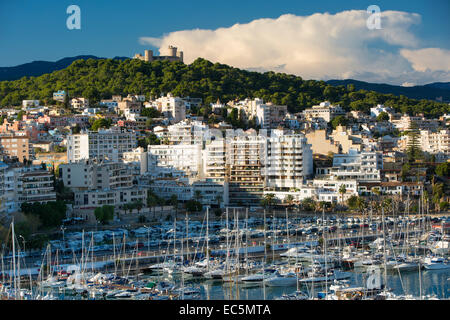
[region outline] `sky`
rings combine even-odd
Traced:
[[[184,52],[185,62],[190,63],[199,57],[245,69],[261,71],[270,70],[298,75],[306,79],[343,79],[350,78],[365,81],[409,86],[434,82],[450,82],[450,0],[389,0],[350,0],[346,1],[326,0],[305,1],[301,0],[279,0],[275,1],[233,0],[222,1],[200,0],[181,1],[137,0],[132,1],[90,0],[0,0],[0,66],[12,66],[37,60],[53,61],[78,55],[95,55],[100,57],[131,56],[148,48],[163,54],[168,45],[174,45]],[[70,15],[66,11],[71,4],[79,6],[81,14],[81,29],[68,30],[66,22]],[[371,4],[380,7],[380,29],[367,28],[367,19],[372,27],[377,20],[366,11]]]

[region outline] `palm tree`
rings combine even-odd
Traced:
[[[264,196],[261,202],[263,206],[270,208],[273,205],[275,196],[275,195],[270,193],[265,195]]]
[[[138,215],[140,212],[140,211],[143,207],[143,203],[141,199],[140,198],[137,202],[136,200],[135,206],[138,211]]]
[[[288,195],[287,195],[285,199],[286,203],[288,203],[288,205],[292,205],[293,201],[294,201],[294,197],[290,194]]]

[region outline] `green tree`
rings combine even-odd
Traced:
[[[91,127],[91,130],[94,131],[98,131],[98,129],[102,128],[106,128],[106,129],[110,127],[112,122],[111,119],[106,119],[102,118],[100,119],[96,119],[93,123]]]
[[[423,153],[420,146],[420,134],[419,130],[417,126],[414,122],[412,122],[408,132],[408,144],[406,153],[407,153],[409,163],[410,162],[414,162],[423,158]]]
[[[347,190],[344,184],[342,184],[339,188],[339,193],[341,196],[341,202],[344,202],[344,196],[347,191]]]
[[[446,177],[448,177],[450,172],[450,164],[449,162],[445,162],[436,166],[435,172],[437,176]]]
[[[377,122],[382,122],[389,121],[390,119],[389,114],[386,112],[381,112],[377,117],[377,119],[376,117]]]
[[[335,129],[340,125],[343,126],[347,126],[348,122],[349,123],[348,119],[344,116],[341,115],[336,117],[331,121],[332,128]]]
[[[108,205],[103,205],[102,207],[98,207],[94,210],[94,214],[97,220],[98,221],[102,223],[104,225],[106,224],[114,218],[114,206]]]

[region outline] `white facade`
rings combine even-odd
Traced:
[[[437,161],[447,161],[450,157],[450,130],[441,130],[437,132],[434,132],[426,130],[420,130],[420,146],[423,151],[436,156]]]
[[[105,205],[119,206],[127,203],[131,203],[141,201],[145,205],[147,201],[147,189],[142,188],[134,186],[136,187],[108,190],[109,189],[99,190],[88,190],[76,191],[74,195],[75,202],[74,207],[83,209],[84,208],[86,209],[93,208]]]
[[[148,170],[151,174],[165,176],[172,171],[183,171],[187,177],[194,177],[202,172],[202,160],[201,158],[202,154],[201,145],[148,145]]]
[[[307,177],[313,175],[313,162],[311,145],[307,144],[307,138],[302,134],[295,134],[281,130],[272,130],[271,136],[267,141],[267,147],[265,165],[264,171],[266,179],[266,187],[276,190],[288,190],[294,188],[300,188]]]
[[[163,115],[169,119],[171,123],[176,123],[186,119],[186,108],[185,103],[182,98],[174,97],[169,93],[166,97],[162,97],[155,100],[154,102],[157,108]]]
[[[260,126],[262,129],[266,129],[275,128],[281,124],[283,120],[287,113],[287,106],[274,105],[270,103],[265,104],[258,104],[256,107],[256,124]]]
[[[97,158],[98,160],[105,159],[117,161],[123,157],[123,153],[131,151],[137,146],[136,134],[137,133],[110,129],[106,130],[99,129],[99,132],[90,131],[86,133],[74,134],[67,136],[67,152],[68,162],[76,162],[83,159],[90,159]]]
[[[74,189],[72,190],[93,189],[111,189],[128,188],[133,185],[133,176],[131,167],[124,163],[120,162],[115,163],[111,162],[105,162],[99,163],[92,161],[80,161],[75,163],[61,164],[59,168],[61,177],[65,186]]]
[[[81,97],[77,98],[74,98],[70,100],[70,104],[72,108],[77,109],[84,109],[89,107],[89,100],[85,98]]]
[[[333,118],[339,115],[345,115],[344,111],[339,105],[335,106],[331,105],[330,102],[326,101],[327,102],[323,102],[318,106],[313,106],[312,108],[306,109],[303,112],[304,116],[306,120],[310,120],[314,118],[317,118],[322,119],[326,122],[330,122]]]
[[[333,158],[333,166],[331,170],[331,175],[337,179],[354,179],[362,182],[381,181],[381,176],[380,171],[383,167],[382,153],[365,151],[360,152],[351,148],[347,154],[335,154]]]

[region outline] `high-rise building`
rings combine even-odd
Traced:
[[[313,175],[313,162],[311,146],[307,142],[307,140],[303,134],[296,134],[282,130],[272,130],[271,137],[267,139],[267,151],[264,171],[266,179],[266,188],[278,191],[287,191],[301,187],[307,178]]]
[[[98,132],[92,131],[85,132],[78,134],[72,134],[67,137],[67,154],[68,162],[76,162],[83,159],[90,159],[97,158],[97,160],[106,159],[113,161],[117,161],[123,158],[123,153],[132,151],[137,145],[136,133],[132,131],[123,131],[115,128],[105,130],[100,128]]]

